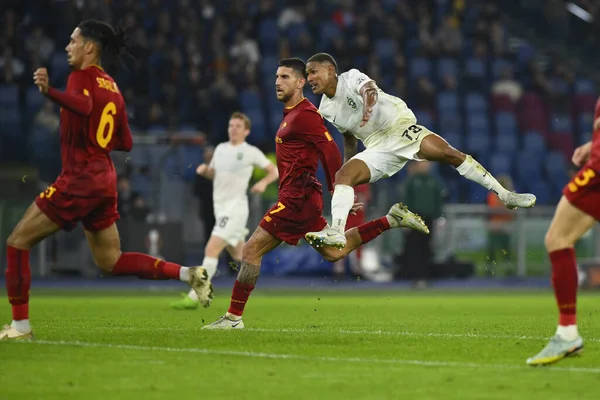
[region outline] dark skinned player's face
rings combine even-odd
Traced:
[[[332,65],[328,63],[312,62],[308,62],[306,68],[307,76],[307,80],[310,86],[313,93],[317,95],[323,94],[326,89],[335,75]]]
[[[300,76],[296,71],[289,67],[278,67],[276,74],[276,79],[275,86],[277,99],[282,102],[288,102],[298,90],[302,90],[305,82],[304,78]]]

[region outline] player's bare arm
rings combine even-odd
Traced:
[[[362,121],[359,127],[363,127],[370,119],[373,109],[377,102],[378,98],[378,89],[376,84],[374,81],[370,81],[364,84],[360,90],[361,95],[363,99],[364,104]]]
[[[346,132],[343,134],[344,154],[344,163],[348,162],[349,160],[357,154],[358,150],[358,139],[350,132]]]
[[[275,165],[270,162],[263,170],[268,174],[256,183],[251,189],[251,193],[255,193],[259,194],[264,193],[268,185],[274,182],[278,179],[279,175],[278,171]]]
[[[214,179],[214,169],[203,163],[198,166],[196,170],[197,175],[199,175],[207,179],[212,180]]]

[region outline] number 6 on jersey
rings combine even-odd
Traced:
[[[104,108],[102,112],[99,124],[97,129],[96,138],[98,145],[102,148],[106,148],[110,142],[112,138],[114,131],[115,122],[114,118],[117,112],[115,102],[108,102]]]

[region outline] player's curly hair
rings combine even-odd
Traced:
[[[128,45],[127,40],[127,36],[124,30],[120,26],[115,30],[110,24],[98,20],[91,19],[81,22],[78,26],[82,35],[85,39],[94,41],[100,45],[100,56],[104,63],[110,65],[118,61],[123,54],[127,52]]]

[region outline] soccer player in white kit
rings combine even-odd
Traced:
[[[267,175],[253,186],[250,191],[254,193],[263,193],[269,184],[277,180],[279,176],[277,168],[258,148],[247,143],[245,138],[250,134],[251,122],[246,115],[240,112],[235,112],[230,117],[228,129],[229,141],[219,144],[215,149],[213,157],[209,165],[203,164],[198,166],[196,172],[205,178],[213,180],[213,198],[215,217],[215,225],[205,248],[205,254],[202,266],[207,270],[209,282],[217,271],[218,259],[222,251],[226,249],[235,261],[239,262],[242,257],[242,251],[248,231],[247,224],[249,213],[249,206],[247,193],[249,182],[255,166],[266,170]],[[176,309],[195,309],[198,305],[198,299],[195,291],[191,291],[179,301],[172,303],[172,307]]]
[[[408,160],[420,161],[425,160],[442,162],[453,165],[461,175],[496,193],[508,208],[522,207],[526,208],[535,206],[536,197],[532,194],[520,194],[508,191],[472,157],[453,148],[444,139],[417,123],[416,117],[403,100],[385,93],[366,74],[354,69],[338,75],[337,65],[333,57],[326,53],[318,53],[309,58],[306,69],[309,83],[314,94],[323,94],[318,111],[344,135],[344,164],[337,174],[332,202],[332,224],[321,231],[306,233],[308,243],[342,248],[347,244],[344,232],[347,218],[354,201],[354,186],[392,176],[404,167]],[[357,155],[358,140],[362,141],[366,149]]]

